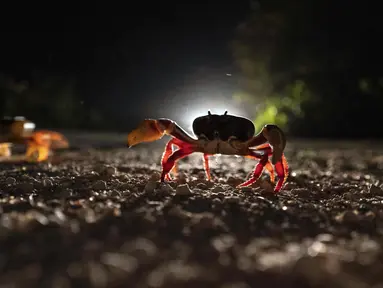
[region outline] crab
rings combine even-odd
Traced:
[[[57,132],[46,130],[41,130],[35,131],[35,124],[24,117],[19,116],[15,117],[4,117],[0,123],[0,157],[10,158],[12,154],[11,149],[12,144],[23,144],[27,145],[25,156],[25,160],[32,162],[39,162],[47,160],[52,150],[54,149],[69,148],[68,140],[61,134]]]
[[[192,127],[195,137],[191,136],[174,121],[166,118],[152,119],[146,119],[141,122],[138,127],[131,131],[127,137],[127,146],[131,147],[143,142],[152,142],[160,139],[165,135],[171,136],[165,147],[161,160],[162,170],[160,181],[163,182],[172,180],[170,173],[177,171],[176,164],[177,161],[195,152],[199,152],[203,154],[203,160],[205,173],[208,181],[212,181],[209,165],[209,157],[216,154],[227,155],[236,155],[259,160],[255,167],[250,179],[238,185],[237,188],[249,186],[256,182],[262,174],[265,168],[269,173],[271,182],[275,183],[274,167],[278,178],[278,180],[274,188],[275,193],[279,192],[282,188],[288,176],[288,164],[284,152],[286,144],[286,138],[283,132],[278,126],[271,124],[265,125],[259,133],[255,135],[255,127],[251,120],[244,117],[233,115],[229,115],[226,110],[223,115],[213,114],[209,110],[207,115],[198,117],[192,122]],[[173,146],[178,147],[178,150],[173,151]]]

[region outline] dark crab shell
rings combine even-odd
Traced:
[[[209,113],[208,115],[197,117],[193,122],[192,126],[194,134],[199,138],[200,138],[204,135],[210,140],[218,139],[223,141],[227,141],[232,135],[241,141],[246,141],[253,137],[255,133],[255,127],[251,120],[239,116],[229,115],[226,113],[222,115],[212,114]]]

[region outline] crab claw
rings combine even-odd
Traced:
[[[276,125],[268,124],[269,125],[265,125],[263,132],[264,137],[266,138],[269,143],[273,148],[273,152],[271,161],[274,166],[282,157],[286,144],[286,139],[285,135],[281,129],[277,126]]]
[[[150,142],[161,139],[165,133],[165,130],[161,128],[157,120],[150,119],[146,119],[140,123],[138,127],[130,132],[127,137],[127,147],[131,147],[140,143],[145,142]]]

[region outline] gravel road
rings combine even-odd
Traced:
[[[244,180],[256,163],[249,159],[226,156],[217,157],[210,162],[215,183],[205,181],[201,155],[196,154],[181,160],[179,181],[166,184],[158,183],[163,142],[138,146],[133,148],[88,149],[91,145],[82,140],[83,135],[71,139],[78,144],[76,149],[55,154],[49,163],[34,164],[22,163],[0,163],[0,287],[133,287],[209,287],[232,288],[263,287],[343,287],[348,288],[383,287],[383,188],[383,152],[379,143],[289,142],[286,153],[291,170],[286,186],[277,196],[271,193],[267,174],[251,188],[235,189],[235,185]]]

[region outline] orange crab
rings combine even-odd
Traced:
[[[35,124],[23,117],[4,117],[0,123],[0,156],[7,158],[11,156],[11,148],[12,144],[26,144],[27,146],[25,157],[25,160],[32,162],[39,162],[47,160],[50,154],[53,149],[67,148],[69,147],[68,140],[61,134],[57,132],[46,130],[35,131]]]
[[[173,137],[166,145],[162,158],[162,168],[161,181],[171,180],[169,173],[175,170],[177,161],[195,152],[203,153],[204,168],[206,173],[207,178],[210,182],[211,178],[208,157],[215,154],[230,155],[237,155],[259,160],[250,179],[237,187],[249,186],[258,180],[265,168],[269,172],[271,182],[274,182],[274,167],[279,180],[274,188],[274,192],[279,192],[283,186],[288,176],[288,164],[284,155],[284,151],[286,144],[286,139],[284,133],[278,126],[270,124],[264,126],[260,133],[254,136],[255,132],[255,127],[251,120],[246,118],[227,114],[227,110],[223,115],[211,114],[209,110],[208,115],[197,117],[193,122],[193,131],[197,138],[192,137],[175,122],[169,119],[163,118],[157,120],[151,119],[146,119],[135,129],[128,134],[127,141],[128,148],[142,142],[151,142],[162,138],[165,134]],[[173,151],[173,145],[178,147],[178,150]]]

